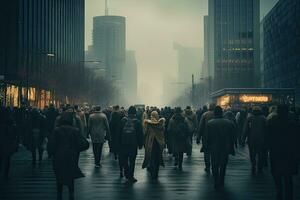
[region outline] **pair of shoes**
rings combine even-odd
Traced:
[[[120,172],[120,178],[123,178],[124,176],[123,172]]]
[[[133,177],[131,178],[129,178],[128,181],[132,183],[136,183],[137,181],[137,179]]]
[[[101,168],[102,167],[101,164],[95,164],[95,168]]]
[[[183,169],[181,165],[179,166],[178,167],[179,172],[180,171],[184,170]]]

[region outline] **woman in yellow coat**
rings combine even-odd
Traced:
[[[150,172],[153,179],[157,179],[158,177],[159,165],[164,166],[162,153],[165,143],[165,138],[164,134],[165,126],[165,119],[163,118],[159,119],[159,114],[155,111],[154,110],[151,114],[151,118],[144,121],[145,133],[145,156],[143,164],[143,169],[148,168]]]

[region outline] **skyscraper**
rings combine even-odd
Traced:
[[[264,75],[264,86],[274,88],[295,88],[296,103],[300,103],[300,45],[300,0],[280,0],[270,12],[265,17],[263,21],[263,47],[264,51],[263,55],[264,57],[263,61],[264,63],[263,67]]]
[[[127,50],[126,53],[126,64],[123,71],[124,88],[125,88],[124,94],[126,99],[127,99],[128,103],[132,104],[137,103],[137,81],[138,83],[137,76],[137,72],[138,74],[137,68],[137,64],[135,55],[135,51],[129,50]]]
[[[27,89],[29,88],[30,96],[29,100],[32,105],[41,107],[45,104],[44,99],[48,99],[50,92],[56,96],[61,96],[61,99],[66,96],[77,96],[76,92],[80,86],[83,71],[84,49],[84,13],[85,5],[84,0],[44,0],[40,1],[26,0],[21,1],[17,0],[1,1],[0,12],[0,22],[1,26],[0,35],[0,75],[4,74],[7,90],[6,95],[8,100],[13,98],[13,104],[7,102],[11,105],[16,105],[28,95]]]
[[[108,79],[117,80],[122,80],[122,71],[125,65],[126,55],[126,23],[125,17],[119,16],[106,16],[100,16],[94,17],[93,22],[93,52],[96,60],[101,60],[102,64],[106,69],[106,75]]]
[[[259,12],[259,0],[209,0],[209,59],[210,57],[209,64],[213,68],[214,88],[216,90],[226,88],[257,87],[259,80],[259,66],[260,62],[259,55],[260,46],[259,39],[259,32],[260,26],[259,21],[260,17]]]

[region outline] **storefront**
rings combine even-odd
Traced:
[[[221,90],[211,94],[211,98],[213,102],[220,106],[224,108],[228,108],[239,109],[243,107],[248,107],[257,105],[262,106],[270,106],[284,103],[293,106],[295,105],[295,94],[294,89],[287,88],[285,89],[281,89],[273,88],[275,89],[261,88],[244,88],[240,89],[236,88],[227,88],[222,90]]]
[[[1,104],[10,107],[20,107],[22,102],[26,102],[28,98],[28,102],[30,106],[43,109],[44,107],[49,105],[50,103],[57,104],[58,102],[59,101],[55,101],[55,98],[53,92],[46,90],[37,90],[37,89],[33,87],[29,87],[28,90],[28,96],[26,95],[27,89],[26,87],[22,87],[11,84],[7,84],[2,86],[1,89]]]

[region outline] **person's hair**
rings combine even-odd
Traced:
[[[182,113],[182,111],[181,107],[176,107],[175,109],[175,113]]]
[[[209,106],[208,110],[209,109],[211,111],[213,111],[215,109],[216,105],[215,103],[210,103]]]
[[[137,112],[135,107],[134,106],[130,106],[128,110],[128,114],[131,115],[136,115]]]
[[[101,111],[101,106],[95,106],[94,110],[95,108],[95,111]]]
[[[191,106],[187,106],[186,109],[189,110],[191,109]]]
[[[214,109],[214,113],[215,117],[222,117],[223,115],[223,110],[220,106],[216,106]]]

